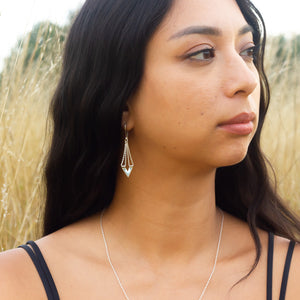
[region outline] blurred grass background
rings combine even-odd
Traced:
[[[63,44],[68,28],[63,28],[50,23],[38,23],[27,36],[19,40],[17,45],[12,51],[11,56],[6,59],[4,68],[0,76],[0,247],[0,251],[15,247],[31,239],[35,239],[41,236],[41,228],[44,199],[43,172],[44,162],[51,134],[51,122],[48,122],[48,106],[56,85],[60,71],[61,59]],[[287,37],[279,36],[269,38],[267,47],[265,64],[271,87],[271,103],[264,130],[262,143],[264,151],[274,167],[277,177],[277,188],[284,199],[296,212],[300,212],[300,186],[299,182],[300,168],[300,77],[299,73],[300,43],[300,36]]]
[[[0,234],[0,251],[17,246],[30,239],[35,239],[41,235],[41,224],[44,200],[43,175],[44,162],[48,147],[51,134],[51,122],[48,122],[48,114],[49,104],[58,80],[60,69],[63,44],[67,29],[50,23],[38,23],[27,36],[19,40],[17,45],[12,51],[11,55],[6,59],[0,79]]]

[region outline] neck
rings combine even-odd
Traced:
[[[165,181],[162,175],[151,179],[149,175],[145,178],[140,174],[136,174],[128,179],[121,173],[118,179],[115,196],[112,203],[105,213],[103,220],[104,230],[112,235],[130,252],[145,258],[149,261],[159,264],[167,261],[187,263],[200,255],[209,256],[215,251],[220,232],[221,216],[215,205],[215,171],[206,174],[184,178],[175,174],[169,175]]]

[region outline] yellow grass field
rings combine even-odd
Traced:
[[[48,106],[57,82],[61,60],[61,44],[53,38],[45,43],[52,43],[57,50],[57,55],[48,58],[43,48],[37,61],[30,61],[28,66],[24,71],[24,65],[26,50],[26,40],[22,51],[18,52],[10,65],[3,71],[0,89],[0,251],[15,247],[30,239],[35,239],[41,236],[41,225],[44,200],[43,171],[43,165],[51,134],[51,123],[48,119]],[[292,55],[290,49],[295,48],[294,42],[286,43],[285,48],[287,59],[282,63],[276,63],[275,55],[279,42],[272,38],[267,47],[266,66],[272,89],[272,95],[271,104],[263,135],[263,148],[267,156],[272,163],[276,172],[278,180],[278,190],[291,207],[298,212],[300,208],[300,100],[300,76],[299,59]]]

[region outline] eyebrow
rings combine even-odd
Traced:
[[[188,35],[195,34],[208,35],[217,36],[221,36],[222,34],[222,30],[216,27],[204,26],[190,26],[172,35],[169,39],[170,40],[179,38]],[[248,24],[247,24],[238,30],[238,36],[244,35],[245,34],[249,32],[254,32],[254,31],[253,27]]]

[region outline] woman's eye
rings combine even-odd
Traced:
[[[215,49],[211,48],[209,49],[204,49],[187,55],[188,58],[192,60],[199,61],[205,61],[205,62],[209,61],[213,58],[215,57]]]
[[[255,51],[256,47],[254,46],[251,47],[246,49],[241,52],[240,55],[246,58],[247,59],[251,59],[252,61],[255,57]]]

